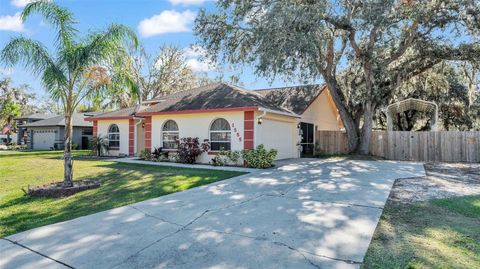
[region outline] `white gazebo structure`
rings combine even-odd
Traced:
[[[437,131],[438,111],[438,107],[436,103],[419,99],[409,98],[410,99],[403,100],[389,105],[386,110],[387,118],[387,131],[393,131],[393,122],[392,117],[398,114],[409,110],[413,110],[425,112],[433,114],[431,128],[432,131]]]

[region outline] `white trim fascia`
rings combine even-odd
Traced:
[[[283,112],[274,110],[261,107],[259,107],[259,111],[271,113],[276,114],[287,116],[298,118],[301,118],[301,116],[297,114],[293,113]]]

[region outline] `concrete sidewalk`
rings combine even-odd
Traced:
[[[240,268],[358,268],[362,261],[395,178],[425,176],[423,165],[405,162],[301,159],[295,160],[275,169],[260,171],[208,185],[79,218],[69,221],[42,227],[10,236],[0,242],[0,268]]]

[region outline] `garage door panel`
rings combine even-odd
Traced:
[[[265,120],[261,127],[262,138],[260,143],[264,144],[267,149],[277,149],[278,151],[277,159],[281,159],[292,158],[296,157],[294,150],[294,145],[295,141],[294,137],[296,128],[295,124],[287,122],[269,120]]]
[[[40,150],[47,150],[53,147],[55,142],[55,134],[53,131],[49,130],[43,130],[41,131],[36,131],[33,135],[33,149]]]

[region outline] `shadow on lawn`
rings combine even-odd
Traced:
[[[109,171],[95,175],[95,180],[99,180],[102,184],[101,188],[84,191],[68,197],[60,198],[51,198],[29,197],[21,194],[15,195],[11,198],[5,197],[0,205],[0,211],[4,211],[0,215],[0,236],[3,236],[36,227],[67,220],[93,213],[133,203],[206,184],[242,174],[237,172],[209,171],[190,169],[183,169],[163,167],[146,166],[106,162],[100,164],[96,167],[109,168]],[[74,180],[87,180],[92,179],[89,175],[76,178],[74,169]]]
[[[0,154],[0,158],[12,157],[29,156],[55,155],[53,156],[48,158],[55,159],[60,158],[63,154],[63,150],[37,150],[33,151],[27,150],[23,150],[25,151],[15,151],[3,152]],[[90,154],[90,151],[86,150],[77,150],[73,151],[73,156],[85,156]]]
[[[389,203],[385,209],[363,264],[361,268],[473,268],[480,263],[480,196],[465,196],[459,197],[407,204]]]

